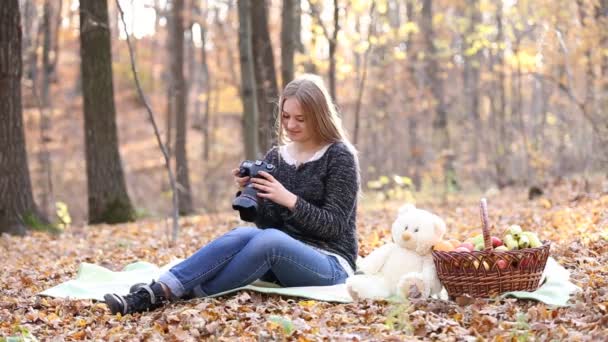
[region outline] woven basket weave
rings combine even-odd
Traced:
[[[488,225],[487,200],[482,199],[480,205],[483,235],[485,248],[481,251],[464,252],[448,251],[431,251],[438,276],[441,282],[445,287],[450,297],[455,297],[466,295],[477,298],[483,298],[494,297],[502,293],[510,291],[533,291],[537,289],[549,255],[550,243],[546,241],[539,247],[507,251],[493,251]]]

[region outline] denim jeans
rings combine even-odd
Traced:
[[[250,284],[258,279],[277,282],[280,286],[320,286],[344,283],[348,275],[339,263],[336,257],[322,253],[277,229],[261,229],[253,227],[239,227],[214,240],[174,267],[160,277],[159,281],[167,285],[175,297],[182,297],[186,295],[207,296]]]

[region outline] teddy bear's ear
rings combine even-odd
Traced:
[[[404,205],[399,208],[398,214],[401,215],[413,209],[416,209],[415,205],[410,203]]]

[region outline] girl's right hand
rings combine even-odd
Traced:
[[[248,182],[250,178],[251,177],[240,177],[238,176],[239,172],[239,169],[237,168],[232,170],[232,175],[234,176],[234,180],[237,185],[238,185],[239,189],[241,189],[245,187],[245,186]]]

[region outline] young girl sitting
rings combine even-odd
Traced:
[[[354,273],[356,259],[358,252],[356,229],[356,210],[359,187],[359,173],[357,153],[348,140],[334,104],[319,76],[305,75],[290,82],[285,88],[279,102],[278,135],[280,146],[272,148],[263,160],[276,166],[273,174],[262,172],[259,178],[238,177],[238,169],[233,170],[235,182],[242,187],[250,181],[258,191],[259,201],[255,223],[257,227],[238,227],[212,241],[148,285],[141,284],[133,287],[128,295],[105,294],[104,298],[112,313],[126,314],[154,309],[173,299],[195,296],[207,296],[250,284],[258,279],[275,282],[285,287],[334,285],[345,282],[346,278]]]

